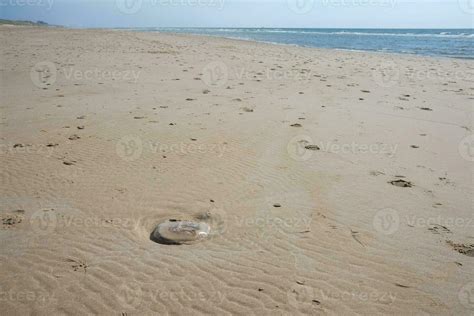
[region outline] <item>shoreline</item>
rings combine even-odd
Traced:
[[[381,54],[391,56],[404,57],[402,56],[429,58],[455,60],[463,60],[470,61],[474,60],[474,56],[465,57],[459,56],[452,56],[430,55],[412,53],[388,52],[373,50],[354,49],[344,48],[329,48],[305,45],[294,44],[290,44],[268,41],[264,41],[248,38],[231,37],[222,35],[203,34],[172,32],[156,30],[149,30],[151,31],[129,28],[82,28],[63,26],[48,25],[44,26],[38,25],[12,25],[2,24],[9,27],[32,27],[61,28],[73,30],[92,30],[115,31],[147,33],[171,34],[177,36],[181,35],[190,36],[199,36],[213,38],[219,38],[238,41],[250,42],[290,47],[295,47],[328,51],[337,51],[348,52]],[[429,28],[423,29],[399,28],[387,28],[379,30],[464,30],[469,30],[467,29],[458,28],[446,29]],[[336,28],[307,28],[310,29],[316,29],[327,30],[331,29],[338,30],[350,30],[352,29]],[[228,29],[274,29],[272,28],[243,28],[238,27],[234,28],[225,28]],[[213,27],[211,28],[195,27],[195,29],[221,29],[224,27]],[[379,29],[367,28],[356,28],[355,30],[377,30]],[[277,29],[306,29],[304,28],[274,28]],[[177,27],[163,27],[163,30],[167,28],[172,29]]]
[[[247,39],[235,37],[229,37],[217,35],[203,34],[183,33],[152,31],[128,30],[132,32],[149,33],[169,34],[177,36],[181,35],[192,36],[218,38],[239,41],[259,43],[271,45],[281,46],[288,47],[294,47],[319,50],[328,52],[333,51],[349,52],[360,53],[377,54],[386,55],[386,57],[393,56],[401,57],[405,56],[412,57],[431,58],[436,59],[445,59],[450,60],[457,59],[462,60],[473,61],[474,57],[451,57],[447,56],[427,55],[412,53],[385,52],[381,51],[367,50],[347,49],[341,48],[329,48],[310,46],[301,45],[295,44],[288,44],[275,42],[265,41],[261,41],[253,39]],[[108,29],[102,29],[105,30],[110,30]]]
[[[470,61],[474,60],[474,56],[469,57],[430,55],[411,53],[387,52],[372,50],[364,50],[340,48],[328,48],[304,45],[280,43],[279,42],[263,41],[247,38],[232,37],[220,35],[204,34],[186,33],[161,31],[159,30],[152,30],[148,31],[144,30],[133,30],[125,28],[89,28],[92,30],[108,30],[144,33],[150,33],[169,34],[177,36],[181,35],[188,36],[208,37],[213,38],[218,38],[239,41],[250,42],[289,47],[295,47],[320,50],[325,51],[340,51],[347,52],[366,53],[381,54],[389,56],[404,56],[428,58],[440,59],[457,60],[457,59]],[[439,30],[437,29],[426,29],[429,30]],[[464,30],[462,29],[452,29],[455,30]]]

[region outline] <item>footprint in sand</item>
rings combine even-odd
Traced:
[[[85,272],[83,273],[87,272],[88,265],[85,261],[73,259],[72,259],[69,258],[65,261],[70,263],[72,268],[75,272],[80,271]]]
[[[316,151],[320,150],[320,147],[316,145],[307,145],[306,144],[305,149],[310,150]]]
[[[17,210],[13,212],[17,214],[6,214],[3,216],[2,217],[2,225],[4,228],[8,228],[13,227],[22,222],[24,218],[22,214],[25,212],[22,210]]]
[[[446,241],[454,250],[460,253],[470,257],[474,257],[474,244],[468,244],[470,245],[455,243],[449,240],[447,241]]]
[[[63,161],[63,164],[66,165],[70,166],[72,165],[76,165],[74,164],[78,161],[67,159]]]
[[[437,224],[435,224],[428,228],[429,232],[430,231],[434,234],[451,234],[452,232],[445,226]]]
[[[411,182],[400,179],[396,180],[389,181],[389,183],[395,186],[399,187],[408,188],[413,186],[413,184]]]

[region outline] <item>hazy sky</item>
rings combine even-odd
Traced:
[[[9,19],[40,20],[53,24],[77,27],[221,27],[302,27],[381,28],[472,28],[474,24],[474,0],[86,0],[85,0],[0,0],[0,18]]]

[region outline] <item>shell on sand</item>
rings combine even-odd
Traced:
[[[178,244],[199,241],[208,237],[210,232],[210,227],[208,224],[201,222],[184,221],[172,220],[168,220],[157,225],[152,234],[151,239],[156,242],[166,244]]]

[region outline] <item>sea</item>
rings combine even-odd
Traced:
[[[347,50],[420,55],[427,56],[469,59],[474,59],[474,29],[351,29],[309,28],[171,28],[140,28],[132,30],[151,32],[167,32],[206,35],[253,41],[310,47]]]

